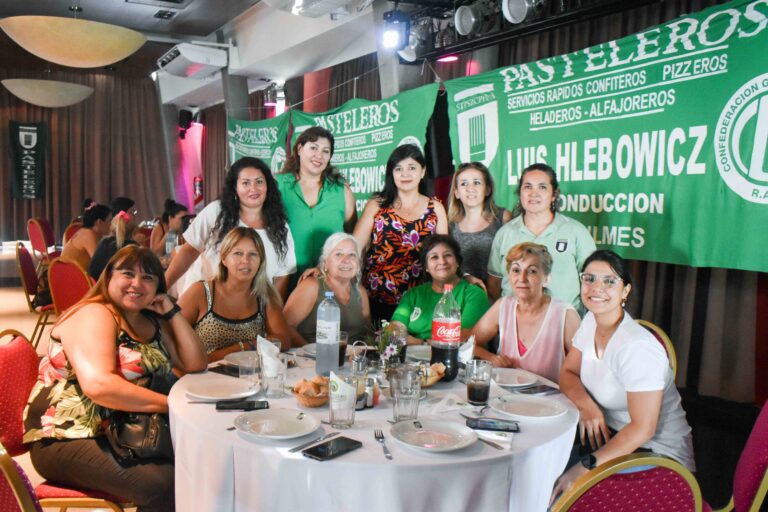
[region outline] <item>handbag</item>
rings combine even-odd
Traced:
[[[114,411],[105,433],[110,446],[116,457],[121,463],[141,459],[156,458],[168,460],[173,460],[174,455],[168,417],[167,414],[118,411]],[[138,380],[136,384],[147,388],[165,395],[169,392],[171,385],[162,375],[150,375]]]
[[[158,413],[146,413],[117,411],[114,414],[106,431],[106,436],[117,459],[122,462],[131,461],[138,459],[157,458],[169,460],[173,460],[174,456],[169,424],[167,415]]]

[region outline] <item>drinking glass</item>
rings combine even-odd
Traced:
[[[285,370],[281,370],[275,375],[270,377],[264,376],[263,379],[263,385],[265,392],[265,396],[268,398],[280,398],[285,396],[284,389],[286,373]]]
[[[421,376],[416,366],[412,367],[405,365],[393,371],[390,376],[390,390],[393,401],[393,420],[397,422],[405,420],[413,420],[417,419],[419,403],[421,391]]]
[[[352,376],[337,376],[347,386],[339,386],[332,380],[330,383],[330,400],[329,409],[330,415],[329,420],[332,427],[339,429],[348,429],[353,425],[354,420],[356,400],[357,378]]]
[[[238,362],[238,368],[239,378],[250,381],[255,391],[259,390],[260,378],[260,359],[257,351],[252,351],[242,356]]]
[[[469,403],[475,405],[483,405],[487,403],[489,396],[490,389],[491,371],[492,367],[489,361],[475,359],[466,363],[467,398]]]
[[[348,343],[348,331],[339,331],[339,357],[338,361],[339,363],[339,368],[343,367],[346,359],[346,351]]]
[[[278,350],[279,353],[282,349],[282,343],[280,339],[273,337],[272,338],[268,338],[268,341],[274,345]]]

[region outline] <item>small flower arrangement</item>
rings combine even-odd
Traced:
[[[382,320],[380,328],[376,333],[376,337],[374,341],[371,345],[375,347],[379,355],[381,363],[388,363],[393,356],[399,357],[406,343],[406,335],[398,328],[389,329],[389,322]]]

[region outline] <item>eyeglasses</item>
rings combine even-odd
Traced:
[[[597,276],[593,274],[587,273],[582,273],[579,275],[581,283],[590,286],[594,286],[598,281],[602,282],[604,288],[608,289],[612,289],[616,287],[622,280],[622,279],[616,276]]]
[[[138,211],[138,210],[134,208],[130,213],[135,217],[136,215],[137,217]]]

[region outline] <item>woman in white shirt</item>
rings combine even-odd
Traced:
[[[594,450],[569,469],[558,479],[553,492],[554,497],[570,488],[578,477],[603,462],[637,451],[650,451],[673,458],[695,472],[690,426],[687,422],[665,349],[652,335],[630,317],[623,308],[632,287],[631,279],[626,262],[612,251],[595,251],[586,261],[581,275],[581,299],[588,311],[574,338],[572,350],[567,355],[560,377],[560,388],[580,411],[579,432],[581,444]]]
[[[208,280],[214,277],[219,262],[219,245],[226,234],[235,226],[250,227],[258,233],[265,247],[267,276],[284,301],[287,295],[289,276],[297,270],[293,238],[287,222],[287,218],[279,190],[269,167],[258,158],[244,157],[233,163],[226,176],[220,199],[211,203],[203,209],[183,235],[185,242],[174,257],[165,275],[169,287],[173,284],[189,269],[191,276],[185,276],[185,282],[191,284],[199,280]],[[178,295],[186,290],[178,289]]]

